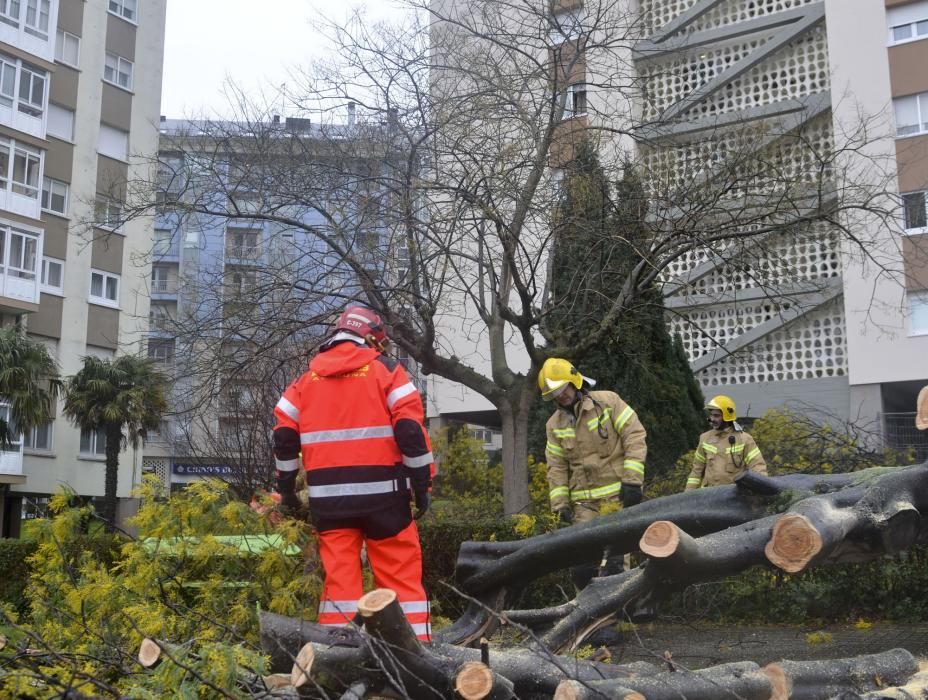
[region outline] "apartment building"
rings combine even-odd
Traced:
[[[542,4],[551,14],[548,50],[570,67],[562,72],[567,105],[551,164],[555,172],[569,147],[570,135],[589,128],[601,141],[603,159],[618,151],[631,155],[647,175],[682,186],[712,178],[730,154],[763,153],[789,177],[816,169],[816,154],[826,158],[852,143],[854,148],[833,159],[836,196],[866,198],[866,209],[893,211],[890,216],[868,211],[844,212],[836,223],[868,243],[866,255],[850,246],[842,231],[826,223],[784,228],[785,235],[752,240],[752,245],[694,249],[674,262],[661,279],[670,329],[681,336],[704,395],[732,395],[747,418],[784,405],[836,422],[850,421],[874,431],[893,447],[926,447],[911,425],[918,388],[928,382],[928,312],[925,193],[928,188],[928,82],[928,2],[898,0],[639,0],[617,5],[563,0]],[[583,39],[601,53],[586,58],[576,40],[587,22],[601,22],[609,11],[628,14],[628,53],[619,39],[604,59],[603,37]],[[436,379],[430,409],[434,415],[471,415],[481,401],[462,389]],[[628,70],[625,93],[609,88],[620,70]],[[617,132],[611,142],[602,131]]]
[[[152,227],[150,219],[121,220],[127,181],[141,177],[157,149],[165,23],[165,0],[15,0],[0,3],[0,323],[24,325],[31,339],[45,343],[65,377],[78,371],[83,355],[109,356],[139,351],[148,319],[148,271],[143,262],[151,251]],[[3,535],[16,534],[23,511],[30,512],[64,484],[86,497],[102,496],[104,488],[102,436],[80,432],[59,414],[55,420],[26,434],[15,448],[0,455],[0,519]],[[141,474],[141,454],[129,449],[120,459],[119,497],[126,498]]]
[[[145,448],[143,471],[158,475],[167,490],[176,490],[204,477],[224,478],[244,497],[269,486],[273,476],[271,434],[275,421],[273,409],[286,387],[306,369],[308,357],[327,335],[335,314],[358,289],[356,274],[346,260],[359,265],[387,289],[408,265],[408,251],[389,237],[382,172],[388,160],[383,149],[384,124],[356,121],[350,104],[347,121],[324,125],[306,118],[273,116],[255,121],[194,121],[162,118],[157,199],[161,204],[154,226],[147,353],[172,380],[168,411],[159,434],[152,436]]]

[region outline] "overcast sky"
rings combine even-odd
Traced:
[[[168,0],[167,5],[166,38],[161,113],[169,118],[229,115],[228,100],[224,93],[227,77],[250,93],[275,94],[287,80],[288,68],[305,64],[325,48],[323,41],[313,28],[320,23],[319,7],[328,16],[341,20],[352,8],[363,7],[372,20],[399,16],[401,12],[396,0],[351,0],[345,4],[313,0]]]

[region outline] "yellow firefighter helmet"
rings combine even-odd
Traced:
[[[721,411],[723,420],[729,422],[735,421],[737,417],[735,402],[730,397],[723,395],[716,395],[705,406],[706,409],[717,409]]]
[[[538,385],[542,395],[546,399],[551,399],[562,389],[569,384],[573,385],[577,390],[581,389],[583,383],[587,382],[591,387],[596,381],[584,377],[568,360],[560,358],[549,358],[545,362],[538,375]]]

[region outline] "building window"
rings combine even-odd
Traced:
[[[96,201],[94,213],[94,222],[97,227],[112,230],[116,230],[122,225],[122,208],[121,203],[113,199],[107,198],[100,198]]]
[[[103,155],[119,160],[124,161],[128,161],[128,155],[129,133],[101,123],[99,137],[98,152]]]
[[[252,259],[257,256],[259,248],[259,240],[260,232],[256,230],[228,228],[226,235],[226,254],[228,258]]]
[[[57,39],[55,55],[56,60],[67,65],[77,68],[79,64],[80,46],[80,37],[60,29],[57,31]]]
[[[928,290],[907,292],[908,303],[910,319],[910,335],[928,335]]]
[[[587,111],[587,87],[585,83],[577,83],[567,87],[567,94],[563,116],[564,120],[579,116],[585,115]]]
[[[160,364],[173,364],[175,353],[174,339],[152,338],[148,342],[148,357],[153,361]]]
[[[928,2],[916,2],[897,7],[887,8],[886,14],[889,32],[888,41],[889,45],[903,43],[928,37]]]
[[[897,136],[901,137],[928,132],[928,92],[910,96],[895,98],[893,101]]]
[[[19,86],[19,111],[34,117],[41,117],[44,111],[45,99],[45,89],[47,81],[47,74],[44,70],[34,67],[29,64],[23,63],[21,67]]]
[[[133,63],[127,59],[111,52],[106,52],[105,56],[104,75],[105,81],[119,86],[128,90],[132,90],[133,74]]]
[[[10,57],[0,54],[0,103],[8,107],[12,107],[15,96],[15,88],[17,64],[16,60]]]
[[[53,293],[59,295],[63,295],[63,275],[64,261],[55,258],[43,257],[41,273],[41,281],[42,291]]]
[[[12,228],[0,228],[0,274],[27,280],[35,280],[38,273],[38,259],[39,235],[37,234]]]
[[[179,251],[179,246],[174,244],[174,230],[165,228],[156,228],[154,231],[154,237],[153,254],[156,256],[176,256]]]
[[[93,303],[118,308],[119,304],[119,290],[120,276],[118,275],[97,270],[91,270],[90,293],[89,301]]]
[[[44,39],[48,38],[50,7],[50,0],[26,0],[26,12],[24,22],[25,31],[38,37]]]
[[[74,111],[49,103],[48,108],[47,127],[46,131],[47,135],[56,137],[69,142],[73,142],[74,116]]]
[[[152,270],[152,292],[157,293],[166,294],[164,293],[172,294],[176,292],[176,283],[172,276],[168,267],[163,265],[153,265]]]
[[[101,426],[93,430],[85,428],[81,430],[79,451],[81,455],[90,456],[105,456],[106,446],[106,439],[105,428]]]
[[[12,192],[37,200],[39,193],[39,175],[41,168],[40,152],[16,143],[13,150]]]
[[[67,215],[69,198],[69,188],[68,184],[48,177],[43,177],[43,183],[41,205],[43,210],[63,215]]]
[[[0,21],[15,27],[19,28],[19,21],[21,10],[21,0],[0,0]]]
[[[137,23],[137,0],[109,0],[108,6],[109,12],[122,17],[134,23]]]
[[[926,191],[903,194],[902,196],[904,223],[904,228],[909,231],[928,227],[928,215],[926,215]]]
[[[21,434],[17,428],[16,424],[12,420],[10,405],[6,403],[0,403],[0,419],[7,423],[11,437],[12,444],[2,450],[4,451],[19,452],[21,447]]]
[[[27,449],[49,452],[53,449],[53,423],[50,422],[41,426],[37,426],[31,429],[28,434],[23,436],[23,447]]]

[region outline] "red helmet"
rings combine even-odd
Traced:
[[[341,314],[335,324],[336,333],[341,332],[351,333],[364,339],[370,346],[383,351],[388,339],[383,325],[379,316],[369,309],[358,305],[349,305]]]

